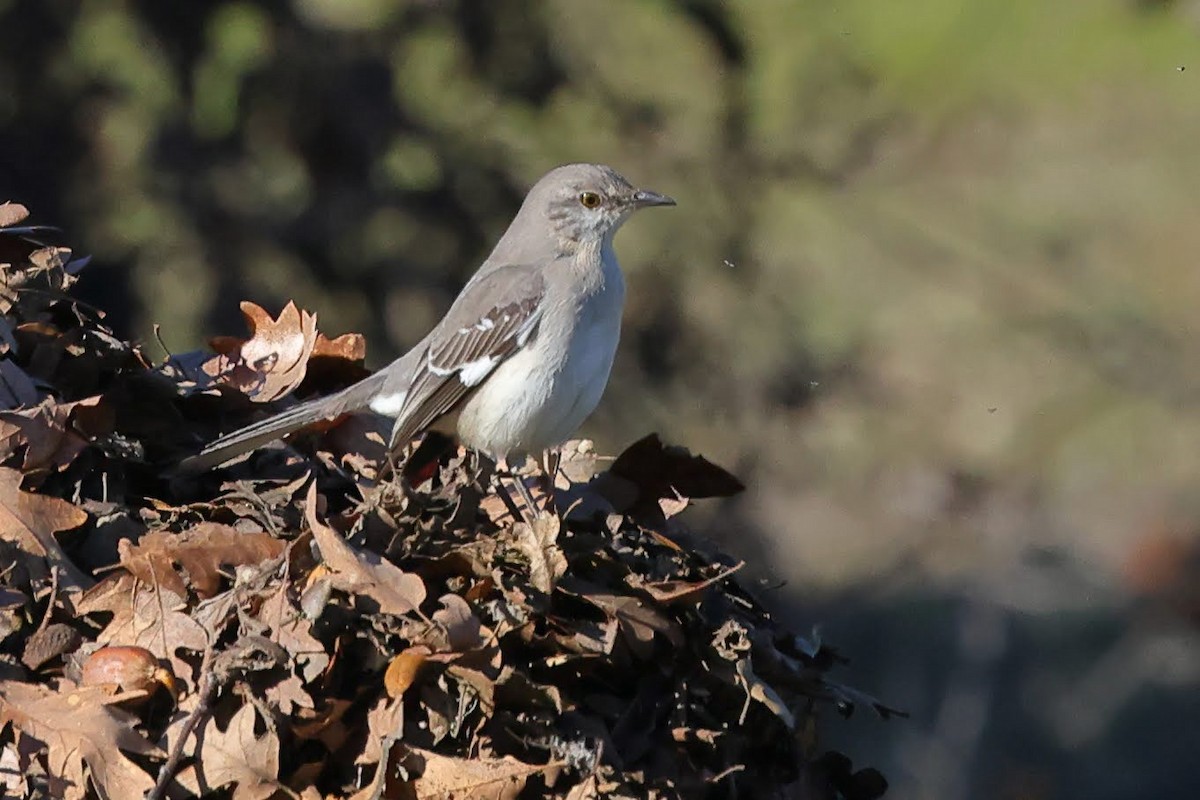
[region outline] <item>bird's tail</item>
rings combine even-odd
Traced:
[[[198,453],[182,460],[177,467],[178,473],[195,474],[215,467],[320,420],[332,418],[347,412],[366,407],[382,387],[384,375],[381,371],[333,395],[308,401],[275,415],[220,437],[209,443]]]

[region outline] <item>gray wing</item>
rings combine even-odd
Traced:
[[[445,413],[450,411],[489,376],[499,364],[523,347],[535,332],[542,316],[545,293],[544,268],[527,265],[506,265],[478,277],[466,286],[442,321],[430,336],[424,358],[415,369],[392,434],[392,447],[401,447]]]

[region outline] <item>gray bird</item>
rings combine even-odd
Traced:
[[[675,205],[670,197],[633,186],[612,168],[595,164],[571,164],[551,170],[532,187],[512,223],[485,262],[464,287],[444,317],[418,345],[377,373],[331,396],[315,399],[219,438],[179,465],[184,472],[197,472],[216,466],[319,420],[366,408],[395,419],[390,440],[391,452],[398,453],[414,437],[447,415],[457,414],[457,433],[462,443],[495,459],[540,452],[561,445],[596,407],[606,386],[619,338],[625,286],[613,247],[613,235],[633,212],[644,207]]]

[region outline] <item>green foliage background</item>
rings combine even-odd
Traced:
[[[238,2],[0,0],[0,196],[23,202],[97,258],[84,287],[129,332],[148,338],[157,322],[170,349],[193,349],[209,334],[238,332],[237,300],[250,298],[276,309],[289,299],[319,313],[323,331],[367,333],[375,366],[398,354],[434,322],[510,218],[526,186],[548,167],[569,160],[609,161],[635,181],[678,197],[680,208],[637,218],[617,240],[631,283],[624,344],[606,401],[586,431],[611,451],[653,429],[738,470],[753,488],[744,498],[709,512],[708,527],[790,582],[779,598],[801,622],[824,621],[858,662],[859,681],[915,713],[912,723],[850,727],[846,734],[870,743],[901,797],[1187,797],[1173,763],[1200,744],[1200,643],[1170,580],[1141,567],[1166,545],[1171,568],[1185,570],[1200,520],[1200,322],[1200,4],[1193,0],[979,0],[678,0],[270,0]]]

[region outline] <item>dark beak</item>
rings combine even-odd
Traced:
[[[635,208],[641,208],[659,206],[672,206],[676,205],[676,201],[670,197],[650,190],[637,190],[633,195],[632,203]]]

